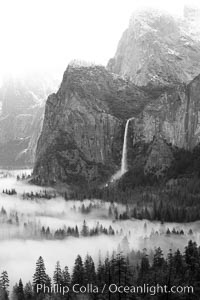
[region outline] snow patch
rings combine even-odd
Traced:
[[[181,54],[175,50],[168,48],[167,50],[168,54],[179,56]]]

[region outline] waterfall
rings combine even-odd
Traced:
[[[119,179],[120,177],[128,171],[127,160],[127,140],[128,134],[129,122],[135,118],[131,118],[127,120],[125,127],[124,136],[123,145],[122,154],[121,163],[121,167],[119,171],[112,176],[111,181],[112,182]]]
[[[132,118],[131,118],[127,120],[125,128],[124,137],[123,148],[122,152],[121,167],[121,176],[125,173],[126,173],[128,169],[127,166],[127,143],[128,129],[130,120],[134,119]]]

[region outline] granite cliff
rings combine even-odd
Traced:
[[[174,17],[161,11],[150,9],[135,12],[130,19],[129,26],[123,34],[120,41],[114,58],[110,59],[108,66],[109,70],[122,76],[126,76],[132,80],[137,86],[149,86],[149,88],[163,88],[167,86],[172,86],[181,83],[188,83],[199,74],[200,66],[200,35],[198,31],[199,17],[199,11],[185,6],[184,16],[181,18]]]
[[[199,21],[200,11],[191,7],[186,6],[182,17],[177,18],[161,11],[150,9],[135,12],[130,19],[129,26],[122,36],[115,55],[108,63],[108,70],[129,79],[137,85],[142,87],[154,98],[145,107],[141,114],[133,121],[129,133],[129,168],[134,168],[139,165],[142,166],[144,173],[153,173],[159,176],[169,168],[174,159],[174,149],[185,149],[191,151],[200,143],[199,131],[199,105],[200,101],[199,96],[200,80],[199,82],[200,64],[200,36],[198,27]]]
[[[156,99],[154,99],[147,104],[141,113],[134,118],[131,122],[129,130],[128,153],[128,157],[129,169],[134,168],[138,166],[142,167],[145,174],[149,173],[153,173],[159,176],[165,173],[165,172],[171,165],[174,159],[174,152],[180,151],[177,149],[183,149],[191,152],[199,146],[200,140],[200,75],[199,75],[187,85],[185,84],[179,85],[166,91]]]
[[[10,76],[5,78],[0,89],[0,102],[1,106],[0,115],[0,167],[6,167],[10,168],[15,167],[20,167],[32,166],[34,161],[36,144],[41,130],[44,113],[45,103],[48,94],[52,92],[57,84],[56,79],[55,81],[49,76],[44,76],[41,74],[26,74],[25,76],[19,77],[14,77]]]
[[[135,120],[135,140],[142,140],[146,143],[152,141],[154,137],[158,137],[162,138],[174,146],[191,150],[200,143],[200,75],[199,75],[187,85],[180,85],[173,89],[167,91],[146,106],[140,115],[140,117]]]
[[[101,183],[110,177],[120,166],[124,128],[126,120],[142,111],[147,102],[151,99],[144,91],[137,87],[131,82],[109,72],[103,66],[83,66],[75,63],[69,65],[63,77],[61,85],[57,93],[49,96],[46,105],[44,121],[41,135],[38,142],[36,154],[36,161],[33,174],[35,182],[42,184],[55,184],[61,182],[72,184]]]
[[[164,175],[175,159],[174,154],[181,149],[192,151],[199,145],[200,137],[199,119],[200,105],[200,75],[187,85],[183,84],[170,89],[154,100],[142,90],[129,81],[108,72],[105,68],[97,66],[87,67],[79,67],[70,65],[65,72],[61,86],[57,93],[49,96],[46,105],[45,116],[41,135],[38,142],[36,154],[36,161],[34,171],[34,183],[50,185],[60,183],[65,183],[72,185],[99,184],[109,179],[120,167],[124,137],[124,130],[127,119],[134,117],[129,123],[127,143],[128,153],[128,169],[133,170],[140,168],[145,175],[152,174],[159,177]]]
[[[109,61],[107,69],[101,66],[70,64],[64,74],[62,83],[57,93],[49,96],[46,105],[43,127],[37,146],[36,159],[33,175],[34,183],[51,185],[62,183],[81,186],[101,184],[110,178],[120,167],[124,137],[124,130],[126,122],[129,118],[134,118],[129,122],[127,137],[127,158],[129,170],[141,169],[144,174],[153,174],[159,177],[164,175],[179,155],[179,150],[192,151],[198,147],[200,140],[200,47],[198,32],[194,30],[196,22],[196,16],[193,10],[187,7],[183,18],[177,19],[167,14],[155,11],[142,11],[133,15],[128,28],[123,35],[114,58]]]

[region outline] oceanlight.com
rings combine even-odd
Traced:
[[[109,287],[109,291],[112,293],[125,293],[144,294],[148,294],[152,296],[156,295],[157,294],[192,294],[194,293],[194,289],[193,286],[173,286],[169,287],[166,285],[162,286],[158,284],[153,286],[154,285],[151,286],[147,284],[145,284],[141,286],[118,286],[114,284],[111,284]]]
[[[194,294],[194,286],[176,286],[158,285],[160,284],[154,285],[144,284],[139,286],[129,285],[131,286],[126,285],[122,285],[112,284],[109,285],[105,284],[100,287],[96,285],[90,284],[85,285],[75,284],[72,286],[64,286],[60,284],[54,284],[50,286],[46,286],[45,284],[37,284],[37,293],[51,293],[60,294],[64,295],[69,293],[82,294],[100,294],[109,293],[113,294],[117,293],[126,294],[148,294],[152,296],[159,294]]]

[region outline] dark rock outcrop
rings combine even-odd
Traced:
[[[174,146],[191,150],[200,143],[200,121],[199,117],[200,111],[200,76],[197,76],[190,84],[178,86],[170,91],[164,93],[145,107],[139,118],[135,119],[134,137],[135,141],[141,141],[148,143],[152,141],[155,136],[163,139]]]
[[[165,92],[161,96],[147,104],[141,113],[132,120],[129,127],[128,152],[128,161],[129,169],[141,169],[144,174],[152,174],[157,177],[164,176],[173,163],[174,159],[178,157],[178,153],[182,151],[184,153],[196,153],[200,143],[200,122],[199,118],[200,110],[200,74],[189,85],[179,85],[172,89]]]
[[[135,12],[131,18],[128,29],[125,31],[119,43],[115,56],[108,62],[108,70],[128,78],[137,85],[141,86],[153,96],[153,101],[147,104],[140,116],[135,119],[132,125],[132,132],[128,131],[133,143],[129,144],[129,167],[132,168],[140,164],[143,168],[145,173],[150,173],[153,169],[158,176],[168,168],[173,160],[173,148],[176,147],[191,150],[195,148],[200,142],[199,114],[200,64],[200,32],[198,28],[200,11],[188,6],[184,8],[184,14],[182,18],[176,18],[161,11],[150,9]]]
[[[153,174],[159,177],[166,173],[174,159],[174,154],[179,153],[174,149],[182,149],[191,151],[200,143],[200,74],[200,43],[198,37],[198,32],[193,33],[195,20],[192,16],[194,12],[186,7],[184,19],[176,19],[170,15],[155,11],[145,11],[134,14],[130,21],[129,27],[123,35],[114,58],[109,61],[107,69],[100,66],[93,66],[69,65],[64,75],[62,83],[57,93],[50,96],[47,101],[44,122],[41,135],[38,141],[33,181],[40,184],[54,184],[63,183],[82,186],[99,184],[105,181],[119,169],[121,160],[125,122],[130,118],[135,117],[130,122],[128,130],[128,169],[141,168],[144,174]]]
[[[42,132],[38,142],[36,154],[36,162],[33,174],[35,182],[42,184],[53,184],[61,182],[69,184],[84,184],[100,183],[104,181],[113,174],[120,164],[125,122],[128,118],[140,113],[146,104],[150,99],[144,92],[129,81],[110,73],[102,66],[83,66],[76,64],[70,64],[64,74],[62,83],[57,93],[49,96],[46,105],[45,115]]]

